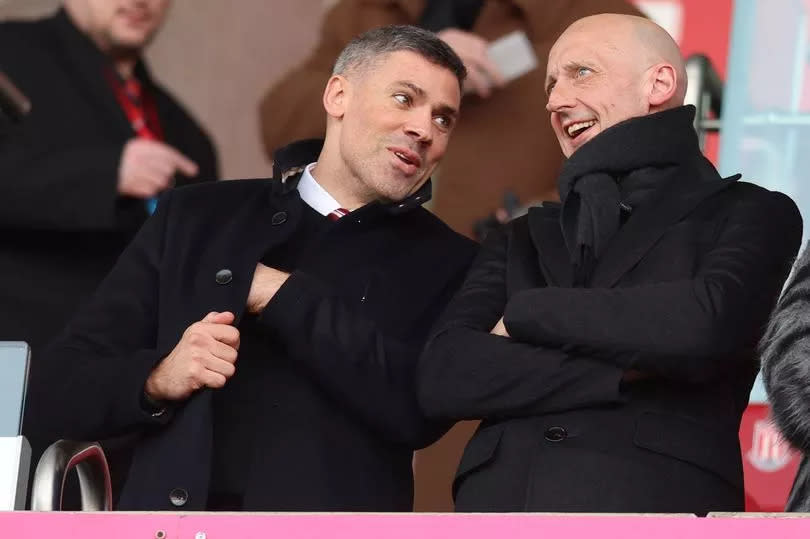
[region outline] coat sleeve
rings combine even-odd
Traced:
[[[32,364],[26,409],[25,430],[28,435],[49,439],[62,438],[91,440],[111,437],[140,428],[165,424],[171,417],[171,410],[153,417],[143,402],[144,385],[152,369],[171,350],[156,350],[158,316],[157,306],[164,231],[171,202],[170,192],[163,196],[156,212],[145,224],[91,299],[76,315],[63,332]]]
[[[333,65],[343,48],[355,37],[366,30],[387,25],[408,23],[405,15],[395,2],[367,2],[363,0],[341,0],[325,17],[321,30],[320,41],[312,54],[300,65],[288,73],[268,91],[261,101],[259,113],[262,138],[266,153],[271,158],[275,150],[296,140],[324,137],[326,123],[322,100],[324,89],[332,71]]]
[[[794,274],[775,310],[761,343],[760,348],[763,378],[772,409],[772,415],[786,438],[796,447],[802,450],[805,454],[810,453],[810,252],[806,248]]]
[[[264,327],[286,345],[290,357],[304,366],[322,388],[389,441],[416,449],[428,445],[440,437],[449,426],[427,420],[418,405],[414,380],[417,361],[427,335],[427,330],[460,284],[472,254],[468,252],[466,259],[453,262],[457,269],[455,276],[447,281],[442,294],[432,300],[418,324],[425,330],[405,331],[397,337],[380,329],[375,321],[359,314],[320,280],[300,270],[293,272],[259,317]]]
[[[524,416],[625,401],[619,387],[624,369],[591,358],[572,356],[558,349],[533,345],[490,334],[492,328],[500,318],[506,305],[505,262],[507,236],[502,230],[490,233],[462,288],[448,307],[426,347],[419,365],[418,385],[420,404],[430,417],[452,420]]]
[[[682,380],[702,382],[712,379],[728,365],[728,361],[756,343],[787,275],[799,246],[802,231],[801,218],[795,205],[788,197],[777,193],[769,193],[765,196],[734,201],[737,205],[725,223],[713,248],[702,257],[693,278],[675,281],[609,289],[535,288],[515,294],[506,307],[505,321],[508,331],[517,339],[538,344],[578,346],[604,352],[626,352],[638,355],[636,368],[647,369]]]

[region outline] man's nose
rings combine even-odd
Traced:
[[[558,111],[561,109],[574,106],[575,102],[573,94],[567,86],[563,83],[558,82],[549,93],[548,100],[546,107],[547,111],[552,112]]]
[[[409,119],[405,126],[405,132],[411,137],[420,142],[429,143],[432,139],[432,114],[413,114]]]

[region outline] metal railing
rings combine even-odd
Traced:
[[[79,481],[82,511],[112,511],[112,495],[111,482],[108,464],[101,446],[95,442],[78,442],[59,440],[50,446],[43,454],[36,468],[31,495],[31,508],[35,511],[57,511],[62,509],[64,487],[69,472],[75,467]]]
[[[720,130],[724,84],[708,57],[702,54],[693,54],[686,59],[686,68],[688,80],[688,86],[685,100],[685,104],[691,104],[696,107],[695,128],[698,134],[701,150],[705,147],[706,134],[710,132],[716,132]]]

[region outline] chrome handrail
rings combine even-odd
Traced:
[[[111,482],[108,464],[102,448],[97,442],[77,442],[65,440],[60,440],[48,447],[40,459],[35,472],[31,496],[31,508],[35,511],[53,511],[62,509],[64,487],[69,471],[75,468],[79,479],[82,511],[112,511],[112,495]]]
[[[724,89],[724,83],[708,57],[702,54],[694,54],[686,59],[685,65],[689,80],[686,94],[685,103],[696,106],[695,128],[698,133],[701,149],[705,146],[706,132],[719,132]]]

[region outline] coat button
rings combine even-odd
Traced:
[[[287,213],[283,211],[279,211],[272,216],[271,222],[273,226],[277,226],[282,224],[287,221]]]
[[[188,494],[186,490],[182,488],[175,488],[170,491],[169,495],[169,499],[172,505],[176,507],[182,507],[187,503],[188,499]]]
[[[224,285],[229,284],[232,280],[233,275],[230,269],[225,268],[220,270],[216,273],[215,278],[217,284]]]
[[[550,442],[559,442],[564,440],[568,435],[566,429],[560,426],[554,426],[547,429],[544,434],[545,439]]]

